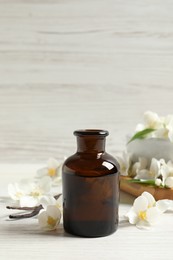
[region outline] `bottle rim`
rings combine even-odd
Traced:
[[[89,136],[87,135],[94,136],[99,136],[97,135],[102,136],[108,136],[109,134],[110,133],[106,130],[98,129],[78,129],[80,130],[76,130],[72,133],[76,136]]]

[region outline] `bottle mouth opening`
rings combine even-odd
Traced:
[[[89,136],[87,135],[94,136],[108,136],[109,134],[110,133],[106,130],[98,129],[82,129],[74,131],[73,135],[74,134],[76,136]]]

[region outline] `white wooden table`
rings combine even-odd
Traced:
[[[17,221],[8,221],[8,211],[4,207],[7,203],[7,184],[11,181],[15,181],[32,175],[39,164],[44,164],[49,157],[53,156],[60,160],[74,152],[76,148],[75,139],[72,134],[75,129],[82,128],[103,128],[110,131],[110,135],[107,141],[107,151],[116,156],[124,149],[127,135],[141,119],[143,112],[149,109],[164,115],[173,112],[173,0],[85,0],[0,0],[0,196],[0,259],[4,260],[13,259],[93,259],[97,258],[105,260],[110,259],[172,259],[173,214],[165,214],[160,224],[149,232],[139,230],[132,226],[125,225],[120,221],[119,230],[114,234],[108,237],[96,239],[85,239],[74,237],[64,234],[62,226],[57,233],[43,234],[38,228],[36,219]],[[122,193],[120,208],[120,217],[128,210],[134,199]]]
[[[112,259],[128,260],[129,259],[155,259],[172,260],[173,213],[164,214],[159,223],[150,230],[140,230],[135,227],[130,225],[122,220],[124,215],[131,206],[134,198],[124,193],[121,193],[120,214],[119,212],[120,220],[119,227],[117,232],[109,236],[100,238],[83,238],[72,236],[64,232],[62,223],[59,227],[57,231],[48,232],[44,232],[39,229],[37,218],[10,221],[8,218],[9,213],[13,213],[9,210],[5,209],[5,207],[9,202],[7,191],[7,184],[11,181],[17,181],[23,178],[34,176],[35,172],[41,165],[0,165],[0,171],[3,172],[4,178],[1,178],[0,189],[0,259],[4,260],[13,259],[51,259],[76,260],[80,259],[93,260],[96,258],[103,260]]]

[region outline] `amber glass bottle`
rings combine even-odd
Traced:
[[[63,217],[64,229],[68,232],[75,235],[87,237],[96,237],[109,235],[117,229],[118,223],[119,186],[119,169],[117,161],[112,156],[105,152],[105,137],[109,134],[108,131],[102,130],[89,130],[79,130],[74,132],[74,134],[77,138],[77,152],[66,160],[63,166],[62,174],[63,188]]]

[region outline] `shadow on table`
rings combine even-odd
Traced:
[[[120,220],[119,222],[118,229],[126,228],[131,227],[131,224],[126,220]]]
[[[35,221],[34,222],[32,221],[27,222],[27,219],[23,220],[7,221],[5,222],[9,224],[1,226],[2,230],[7,232],[11,237],[11,239],[14,235],[15,239],[17,239],[17,237],[25,236],[37,239],[37,237],[40,238],[40,236],[45,237],[49,237],[49,239],[57,237],[55,238],[59,239],[64,238],[88,239],[92,239],[94,238],[84,237],[83,237],[72,235],[66,232],[65,231],[62,223],[58,226],[57,230],[48,231],[40,230],[36,219],[31,219]],[[129,222],[126,220],[120,220],[119,223],[118,230],[124,228],[129,228],[130,226]],[[113,232],[112,236],[114,234]]]
[[[58,230],[46,231],[39,229],[39,227],[38,223],[36,219],[34,219],[34,222],[30,219],[28,222],[27,219],[23,220],[12,220],[6,219],[6,225],[3,225],[3,230],[6,231],[12,236],[14,235],[15,237],[19,236],[24,235],[35,237],[45,236],[50,237],[55,237],[59,238],[66,237],[72,237],[77,238],[77,236],[74,236],[65,232],[63,226],[63,224],[59,224],[59,225],[57,229]],[[8,225],[7,223],[8,221]]]
[[[58,230],[48,231],[49,232],[41,231],[41,230],[37,232],[38,235],[41,236],[39,235],[44,236],[63,237],[72,237],[77,238],[77,236],[74,236],[66,232],[65,231],[63,227],[63,225],[64,224],[60,223],[57,229]]]

